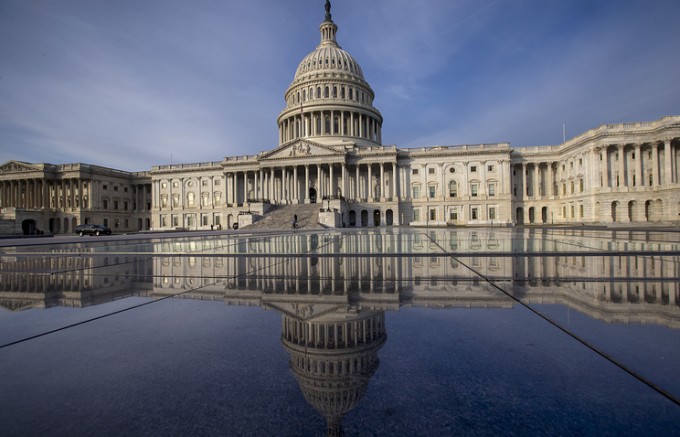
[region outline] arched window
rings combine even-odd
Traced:
[[[319,98],[321,98],[321,87],[317,87],[316,96],[317,100]]]
[[[449,197],[455,198],[456,196],[457,198],[458,189],[458,185],[456,181],[455,180],[451,180],[449,184]]]
[[[330,118],[331,117],[327,116],[325,118],[325,134],[329,134],[330,132],[331,127],[330,122]]]
[[[335,98],[337,98],[338,93],[337,90],[337,86],[333,86],[333,93],[332,97]]]
[[[328,98],[329,96],[329,88],[327,85],[324,90],[324,98]]]

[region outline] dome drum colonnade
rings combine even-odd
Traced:
[[[342,49],[336,42],[337,25],[332,21],[329,4],[328,9],[324,22],[320,25],[321,41],[315,50],[309,54],[300,62],[292,83],[284,95],[287,105],[278,118],[280,144],[300,138],[307,138],[317,141],[322,141],[336,137],[357,140],[366,143],[382,144],[381,128],[383,119],[378,110],[373,107],[374,93],[364,78],[361,68],[351,55]]]

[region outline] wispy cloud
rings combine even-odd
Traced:
[[[277,146],[276,117],[284,105],[283,96],[300,60],[318,44],[318,26],[323,18],[323,2],[229,1],[62,2],[9,0],[0,4],[0,160],[69,162],[82,161],[140,171],[160,163],[220,160],[224,156],[257,153]],[[389,0],[333,2],[333,18],[340,28],[338,40],[360,63],[376,95],[376,105],[385,117],[383,139],[402,147],[441,144],[510,141],[517,146],[560,142],[562,122],[573,135],[606,122],[648,120],[680,111],[680,88],[675,77],[680,65],[680,33],[674,19],[680,14],[678,1],[630,2],[571,0],[542,1],[536,0],[432,1]]]

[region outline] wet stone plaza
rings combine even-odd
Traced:
[[[260,233],[233,232],[65,237],[0,242],[0,433],[5,436],[235,435],[282,436],[344,435],[669,435],[680,436],[680,233],[673,231],[538,228],[394,229],[341,231]]]

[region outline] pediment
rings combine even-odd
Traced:
[[[0,299],[0,308],[9,311],[13,312],[32,307],[34,306],[35,302],[31,300],[19,299]]]
[[[265,305],[295,319],[303,321],[309,321],[324,315],[338,310],[347,308],[347,303],[323,303],[301,302],[266,302]]]
[[[11,160],[0,166],[0,173],[30,172],[42,170],[39,166],[19,161],[15,161]]]
[[[261,156],[259,160],[275,160],[297,158],[302,158],[336,156],[342,156],[343,152],[339,151],[332,147],[305,140],[297,140],[282,145],[279,147]]]

